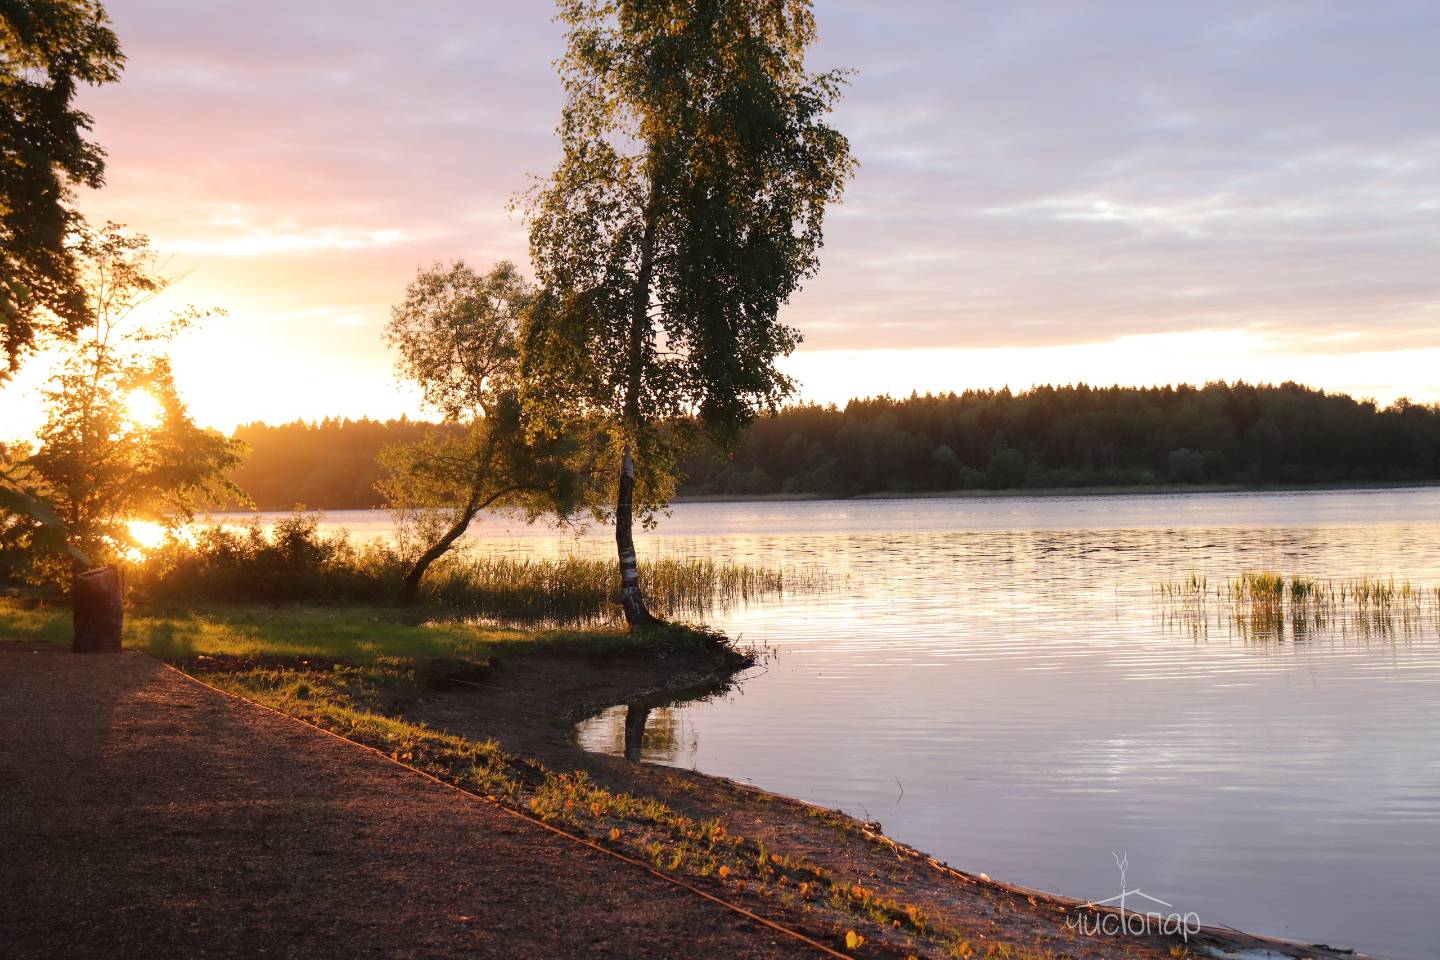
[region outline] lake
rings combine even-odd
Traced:
[[[1156,582],[1197,572],[1217,585],[1247,569],[1270,569],[1334,580],[1376,575],[1440,586],[1440,489],[1337,492],[683,504],[638,541],[642,556],[695,554],[781,566],[821,567],[833,575],[837,589],[822,595],[770,599],[713,615],[715,626],[774,653],[727,696],[655,711],[642,746],[646,759],[718,774],[881,821],[887,833],[963,868],[1039,889],[1099,900],[1120,892],[1116,855],[1128,857],[1127,885],[1198,914],[1203,922],[1403,958],[1434,957],[1440,931],[1440,641],[1433,593],[1416,617],[1381,623],[1338,616],[1275,635],[1229,615],[1220,599],[1186,610],[1156,599]],[[609,553],[608,528],[581,538],[491,518],[477,532],[478,548],[518,554]],[[579,740],[590,749],[619,750],[623,744],[622,714],[612,711],[580,726]],[[385,513],[331,514],[361,537],[388,532]]]

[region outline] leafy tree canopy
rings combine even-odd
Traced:
[[[455,429],[434,431],[413,442],[389,448],[380,455],[385,474],[379,487],[398,522],[403,547],[414,560],[403,587],[406,600],[414,599],[426,568],[452,550],[479,513],[486,509],[515,509],[532,521],[547,513],[564,519],[591,499],[586,479],[593,474],[593,444],[580,444],[582,425],[574,422],[563,430],[527,430],[519,395],[516,337],[521,315],[534,303],[537,294],[508,261],[481,275],[459,261],[419,272],[385,330],[387,342],[399,352],[397,367],[401,375],[419,385],[426,401]]]
[[[649,620],[636,578],[630,520],[636,505],[645,516],[664,503],[673,489],[676,445],[692,422],[727,442],[760,411],[775,408],[794,388],[774,363],[795,348],[800,334],[778,320],[779,308],[817,268],[825,207],[838,199],[854,166],[847,140],[825,120],[843,86],[841,73],[808,73],[804,60],[817,31],[809,0],[560,0],[558,17],[568,28],[566,53],[558,63],[566,95],[560,127],[562,161],[527,200],[532,258],[544,294],[527,313],[521,349],[529,404],[549,417],[582,415],[603,418],[619,459],[615,513],[624,605],[631,624]]]
[[[846,139],[824,121],[843,82],[840,73],[807,74],[803,56],[816,31],[808,1],[712,0],[655,3],[565,0],[559,16],[569,27],[567,52],[560,64],[567,98],[560,128],[562,162],[529,199],[532,253],[541,284],[558,299],[532,314],[529,370],[541,380],[545,397],[611,413],[632,436],[648,425],[692,413],[718,434],[732,434],[758,410],[775,405],[793,388],[772,362],[793,349],[800,335],[777,319],[780,306],[816,268],[825,205],[837,199],[853,166]]]
[[[103,184],[104,150],[86,138],[92,119],[73,105],[79,87],[117,81],[124,59],[103,7],[93,0],[0,0],[0,351],[0,381],[13,374],[45,326],[62,336],[72,336],[90,321],[74,243],[81,220],[70,204],[75,186],[98,187]]]

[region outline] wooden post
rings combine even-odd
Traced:
[[[72,594],[74,635],[72,650],[77,653],[111,653],[120,651],[123,623],[123,597],[119,570],[115,565],[111,565],[76,574],[72,581]]]

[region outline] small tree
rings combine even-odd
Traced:
[[[808,73],[803,60],[816,31],[810,0],[559,0],[559,17],[568,27],[566,54],[559,63],[566,99],[559,130],[563,159],[528,201],[531,251],[546,297],[527,316],[523,361],[531,409],[604,419],[618,468],[613,499],[623,607],[631,625],[652,620],[640,586],[632,529],[635,509],[648,521],[673,492],[676,445],[694,420],[727,445],[758,411],[775,408],[794,386],[774,365],[800,341],[798,332],[778,321],[779,308],[817,268],[825,208],[838,199],[854,166],[846,138],[825,122],[844,79],[839,73]]]
[[[72,106],[80,84],[98,85],[118,80],[123,58],[103,7],[92,0],[0,0],[0,352],[0,382],[13,374],[43,328],[70,337],[91,321],[72,242],[83,223],[70,204],[74,186],[100,187],[103,182],[104,150],[85,138],[92,118]]]
[[[386,473],[379,487],[399,525],[402,548],[413,558],[403,582],[403,601],[414,602],[427,569],[454,548],[481,510],[511,508],[532,521],[547,513],[564,518],[585,500],[587,469],[574,428],[564,431],[526,431],[518,393],[516,334],[521,314],[532,306],[537,295],[512,264],[504,261],[482,276],[460,261],[419,272],[385,330],[387,343],[399,351],[399,374],[420,385],[425,403],[442,415],[443,429],[415,443],[387,448],[380,457]]]
[[[47,418],[38,435],[40,449],[23,462],[24,471],[64,521],[72,548],[96,564],[131,542],[127,521],[146,518],[170,526],[190,520],[200,504],[225,498],[246,499],[224,476],[242,460],[243,445],[195,425],[178,394],[163,344],[207,315],[191,307],[160,324],[141,323],[134,312],[168,287],[170,280],[156,273],[156,263],[147,238],[112,224],[84,236],[83,278],[91,324],[66,346],[60,368],[46,392]]]

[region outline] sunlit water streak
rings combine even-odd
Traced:
[[[881,820],[889,833],[970,870],[1048,890],[1099,899],[1117,892],[1112,851],[1128,853],[1132,884],[1216,923],[1409,958],[1433,957],[1440,932],[1433,905],[1440,890],[1440,646],[1432,619],[1406,634],[1317,627],[1300,640],[1258,640],[1212,612],[1201,630],[1156,605],[1153,584],[1195,572],[1220,582],[1244,569],[1270,569],[1336,579],[1391,574],[1433,587],[1440,578],[1440,490],[1284,494],[683,505],[640,543],[642,552],[786,565],[822,564],[846,584],[843,593],[769,600],[715,615],[715,624],[734,636],[774,646],[780,654],[726,698],[659,711],[646,734],[646,757],[738,779]],[[491,518],[477,536],[479,549],[523,555],[604,554],[611,548],[603,530],[580,540]],[[580,741],[593,749],[616,750],[623,742],[621,717],[614,711],[581,726]],[[361,537],[389,531],[384,513],[332,516]]]

